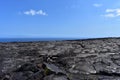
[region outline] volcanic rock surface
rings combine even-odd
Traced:
[[[120,38],[103,38],[99,39],[91,39],[83,40],[65,41],[37,42],[18,42],[0,43],[0,80],[120,80]]]

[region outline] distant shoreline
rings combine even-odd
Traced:
[[[79,38],[0,38],[0,42],[32,42],[45,41],[57,41],[70,40],[75,40]],[[81,37],[81,39],[82,39],[82,38]]]
[[[103,37],[101,38],[0,38],[0,43],[5,43],[18,42],[16,43],[21,42],[45,42],[58,41],[83,41],[96,40],[100,40],[104,39],[102,40],[107,39],[120,39],[120,37]]]

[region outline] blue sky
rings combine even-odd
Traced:
[[[0,0],[0,37],[75,37],[79,38],[97,37],[116,37],[120,36],[120,0]]]

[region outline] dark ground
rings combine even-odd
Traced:
[[[20,42],[4,43],[0,43],[0,80],[120,80],[120,38],[104,38],[100,39],[92,39],[86,40],[66,41],[61,41],[43,42]]]

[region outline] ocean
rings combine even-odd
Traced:
[[[76,40],[78,38],[0,38],[0,42],[25,42],[38,41],[55,41],[68,40]]]

